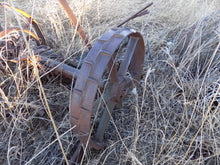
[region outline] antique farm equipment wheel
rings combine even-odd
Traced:
[[[97,41],[88,54],[78,74],[76,82],[73,90],[71,102],[71,124],[76,127],[73,132],[78,134],[80,139],[84,145],[88,145],[89,147],[97,149],[101,149],[103,146],[102,142],[105,129],[108,123],[109,117],[109,113],[111,113],[114,108],[116,104],[120,104],[123,97],[128,93],[127,89],[133,84],[138,82],[142,73],[145,52],[143,39],[140,33],[136,32],[132,29],[122,28],[114,28],[107,32]],[[94,136],[92,138],[91,135],[92,131],[91,126],[91,116],[92,114],[94,101],[98,90],[103,84],[107,87],[111,87],[106,89],[106,93],[108,93],[107,99],[105,103],[106,109],[103,113],[100,123]],[[123,45],[125,40],[127,40],[126,49],[123,58],[119,64],[116,60],[116,53],[121,44]],[[103,74],[107,66],[109,75],[107,78],[108,84],[103,83]]]

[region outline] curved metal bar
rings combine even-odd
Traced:
[[[127,49],[122,63],[120,66],[120,68],[118,72],[119,74],[119,76],[125,76],[125,75],[128,70],[128,68],[132,59],[132,57],[134,53],[139,38],[131,37],[130,36],[128,43]]]
[[[41,41],[40,41],[42,45],[46,45],[46,41],[44,36],[42,30],[36,20],[31,17],[32,16],[22,10],[17,8],[12,7],[12,6],[0,3],[0,7],[8,7],[15,10],[27,18],[30,22],[31,23],[33,24],[34,29],[36,32]]]
[[[11,27],[13,28],[9,28],[0,32],[0,37],[3,37],[10,33],[15,31],[19,32],[23,30],[17,27]],[[33,33],[30,31],[26,29],[23,29],[24,32],[28,34],[32,37],[37,41],[39,42],[39,38]]]

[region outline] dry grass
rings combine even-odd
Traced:
[[[124,100],[123,109],[116,110],[113,114],[114,121],[110,123],[105,136],[109,147],[100,152],[92,152],[87,164],[220,164],[220,55],[220,0],[196,0],[192,1],[154,0],[154,5],[150,9],[150,14],[129,22],[127,26],[135,28],[143,34],[147,48],[147,41],[149,41],[150,51],[146,56],[143,76],[136,96],[130,96]],[[0,71],[0,99],[1,103],[0,118],[0,164],[66,164],[61,148],[63,147],[66,156],[69,160],[74,149],[77,138],[72,134],[69,119],[69,107],[70,83],[57,76],[48,75],[40,79],[37,67],[8,64],[1,60],[6,69]],[[78,55],[87,50],[78,36],[60,5],[58,1],[34,1],[8,0],[9,3],[31,14],[39,23],[43,30],[49,46],[56,50],[65,58]],[[142,7],[147,3],[142,0],[131,1],[127,0],[110,0],[102,1],[88,0],[84,1],[69,1],[72,8],[81,20],[83,27],[93,44],[104,32],[113,27]],[[7,10],[1,9],[0,19],[2,28],[18,25],[14,13]],[[26,71],[25,75],[21,74]]]

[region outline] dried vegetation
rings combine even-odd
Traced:
[[[109,147],[100,152],[92,151],[87,161],[87,164],[220,164],[220,25],[220,2],[216,0],[204,1],[206,0],[185,1],[165,0],[154,0],[154,5],[150,9],[150,14],[129,22],[127,26],[132,27],[143,34],[146,46],[150,48],[146,56],[143,77],[136,96],[130,96],[124,100],[123,109],[117,109],[113,114],[114,121],[110,123],[105,136]],[[39,79],[39,71],[36,67],[17,64],[6,63],[1,55],[0,76],[0,164],[66,164],[51,121],[50,111],[67,157],[69,160],[73,152],[77,138],[72,134],[69,119],[69,102],[71,83],[61,77],[63,76],[47,75]],[[48,45],[58,52],[65,59],[80,55],[87,50],[58,2],[54,0],[48,1],[17,1],[8,0],[7,2],[31,14],[38,21],[44,32]],[[131,1],[127,0],[109,0],[103,1],[89,0],[85,1],[69,1],[76,15],[81,19],[82,25],[89,37],[92,44],[106,31],[119,23],[143,6],[146,2],[142,0]],[[2,8],[0,18],[2,27],[18,26],[18,20],[23,21],[12,12]],[[1,47],[1,54],[5,48]]]

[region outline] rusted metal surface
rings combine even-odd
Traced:
[[[70,7],[66,0],[59,0],[60,3],[64,9],[70,19],[74,26],[77,30],[77,31],[84,42],[87,46],[89,50],[93,47],[90,45],[92,44],[88,43],[88,39],[85,34],[85,33],[80,25],[79,20],[77,20],[77,19]]]
[[[0,32],[0,40],[1,38],[0,44],[1,52],[2,57],[5,57],[6,60],[12,60],[15,58],[20,58],[20,55],[24,53],[20,53],[23,52],[25,50],[27,45],[26,44],[25,40],[30,42],[31,38],[33,42],[32,42],[36,47],[36,45],[40,45],[40,40],[37,35],[36,35],[32,32],[26,29],[17,27],[10,27],[12,28],[8,28]],[[27,39],[24,39],[25,38]]]
[[[62,63],[52,59],[50,59],[46,57],[39,55],[35,55],[34,58],[36,58],[37,63],[38,61],[38,66],[41,67],[46,66],[48,71],[49,72],[47,73],[52,72],[56,74],[60,74],[64,77],[70,79],[70,80],[74,78],[75,79],[77,78],[79,70],[66,64]],[[31,60],[31,57],[29,57],[29,60]]]
[[[107,32],[98,40],[90,51],[83,64],[80,70],[73,90],[71,102],[71,123],[75,126],[74,133],[78,134],[80,139],[84,145],[98,150],[103,148],[103,145],[97,137],[91,137],[91,116],[94,102],[98,87],[101,82],[103,74],[107,66],[111,72],[110,78],[111,83],[110,96],[108,105],[110,110],[114,109],[115,104],[121,101],[121,99],[124,95],[123,91],[127,89],[124,89],[130,82],[123,84],[127,71],[129,72],[134,82],[139,80],[142,72],[144,57],[145,52],[143,39],[140,33],[136,32],[132,29],[124,28],[114,28]],[[113,63],[115,59],[113,55],[119,46],[125,38],[129,38],[129,45],[133,45],[131,49],[129,48],[126,53],[125,58],[119,67],[119,71],[117,71],[116,67]],[[105,128],[101,125],[99,129],[103,133]],[[108,121],[104,119],[103,123],[108,122]],[[109,114],[105,113],[104,118]],[[112,59],[112,64],[108,65]],[[101,132],[100,135],[103,135]],[[119,87],[121,88],[119,91]]]
[[[78,145],[69,163],[73,165],[76,165],[81,163],[82,157],[84,156],[83,153],[84,155],[84,150],[82,145],[80,144],[82,143],[78,144]]]
[[[37,22],[33,19],[31,18],[33,17],[29,17],[28,19],[30,24],[32,24],[34,28],[34,29],[36,32],[40,40],[40,44],[42,45],[46,45],[46,41],[41,29]]]
[[[29,25],[32,24],[34,28],[34,29],[36,32],[38,36],[39,39],[40,37],[40,44],[45,45],[46,45],[46,41],[44,36],[42,32],[42,30],[35,19],[34,19],[27,13],[20,9],[16,8],[13,7],[9,5],[4,3],[0,3],[0,7],[7,7],[11,9],[13,9],[19,13],[21,14],[28,19]]]
[[[38,36],[37,36],[33,33],[30,31],[26,29],[22,29],[17,27],[11,27],[13,28],[9,28],[0,32],[0,38],[4,37],[10,33],[15,32],[21,32],[22,31],[26,33],[36,40],[37,44],[39,45],[40,44]]]

